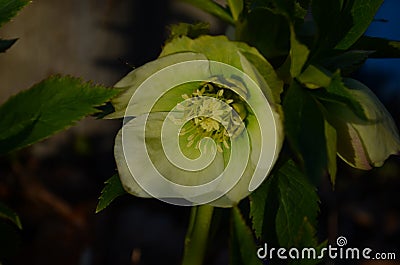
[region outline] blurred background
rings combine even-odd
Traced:
[[[100,120],[87,118],[74,127],[33,146],[6,157],[0,157],[0,199],[19,213],[23,227],[22,232],[12,233],[14,227],[4,222],[0,227],[0,256],[6,256],[5,264],[35,264],[122,265],[179,264],[183,249],[183,242],[189,215],[189,208],[169,205],[155,200],[145,200],[126,195],[119,198],[99,214],[95,214],[97,200],[106,180],[116,172],[113,151],[114,138],[121,125],[120,121]],[[72,0],[66,1],[38,0],[33,2],[0,30],[1,38],[19,38],[18,42],[4,54],[0,54],[0,103],[5,102],[7,98],[51,75],[58,73],[76,76],[110,87],[135,67],[156,59],[168,34],[168,25],[173,23],[203,21],[210,22],[212,34],[223,34],[226,26],[208,15],[185,4],[172,0]],[[400,251],[400,157],[391,157],[383,167],[367,172],[352,169],[341,163],[334,192],[328,180],[318,189],[321,197],[320,237],[335,240],[338,235],[346,236],[350,246],[368,247],[383,252]],[[400,59],[380,60],[369,60],[356,76],[373,90],[391,112],[398,125],[400,124]],[[368,31],[368,35],[400,40],[400,2],[396,0],[386,0]],[[221,219],[216,239],[212,242],[207,264],[229,264],[228,242],[229,224],[225,219]],[[376,263],[363,261],[362,264],[400,264],[396,261]],[[225,216],[229,212],[219,209],[219,215]]]

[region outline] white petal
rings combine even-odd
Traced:
[[[125,155],[124,155],[122,143],[122,128],[118,133],[115,139],[114,151],[114,155],[117,166],[120,179],[123,186],[126,191],[131,194],[140,197],[148,198],[152,197],[142,189],[133,177],[128,167]],[[129,163],[133,163],[132,161]]]
[[[195,60],[205,60],[206,58],[204,55],[196,53],[188,52],[178,53],[166,56],[150,62],[132,71],[117,83],[114,87],[117,88],[126,89],[122,94],[112,100],[112,103],[116,111],[105,118],[120,118],[124,117],[126,109],[133,95],[137,89],[144,81],[155,73],[164,68],[174,64],[186,61]],[[138,107],[140,110],[140,106],[146,107],[149,102],[154,102],[145,99],[154,97],[154,93],[158,93],[157,89],[150,89],[143,100],[134,103],[139,105]],[[173,79],[176,77],[172,75],[168,78]],[[169,80],[158,80],[161,82],[166,82]]]

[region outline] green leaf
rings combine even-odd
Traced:
[[[381,38],[362,36],[352,47],[352,49],[370,51],[374,52],[368,57],[373,58],[400,58],[400,42]]]
[[[250,195],[250,216],[252,220],[252,227],[254,231],[257,238],[262,238],[270,243],[277,242],[275,231],[270,232],[270,229],[276,227],[274,222],[276,215],[277,210],[279,206],[279,202],[278,193],[276,189],[277,186],[276,181],[275,174],[271,174],[265,182]]]
[[[123,187],[119,178],[118,174],[115,174],[109,179],[104,183],[106,184],[101,193],[101,197],[100,195],[99,200],[96,210],[96,213],[98,213],[106,208],[113,200],[122,195],[126,193]]]
[[[13,17],[17,14],[17,12],[21,10],[24,6],[28,4],[30,1],[24,0],[0,0],[0,26],[7,22]]]
[[[18,39],[11,39],[7,40],[3,39],[0,39],[0,53],[3,53],[4,52],[12,46]]]
[[[302,84],[308,88],[313,89],[323,87],[328,87],[330,84],[332,79],[331,78],[331,73],[320,67],[318,67],[314,65],[309,65],[297,78],[297,80],[301,82]]]
[[[190,38],[196,38],[202,35],[208,34],[209,33],[210,25],[207,23],[200,22],[195,24],[181,23],[175,24],[170,26],[170,34],[168,42],[175,38],[179,37],[186,36]]]
[[[318,32],[317,35],[318,39],[317,42],[317,46],[318,52],[323,52],[332,50],[337,44],[340,40],[344,38],[352,25],[352,20],[351,15],[349,10],[343,8],[343,2],[336,0],[312,0],[312,15],[317,27]],[[348,5],[350,5],[353,0],[349,1]]]
[[[337,170],[337,134],[335,128],[325,120],[325,135],[327,146],[328,167],[328,170],[332,184],[335,185],[336,176]]]
[[[334,48],[341,50],[345,50],[351,47],[363,34],[373,19],[376,12],[383,0],[353,0],[349,1],[325,0],[314,0],[312,3],[312,13],[318,29],[318,44],[320,51],[328,51]]]
[[[0,115],[2,118],[0,121],[0,153],[6,153],[27,146],[50,136],[55,133],[75,124],[75,122],[86,116],[94,113],[98,111],[95,107],[101,105],[117,94],[120,91],[104,88],[104,87],[82,82],[80,79],[69,77],[53,76],[35,85],[31,88],[12,97],[0,107]]]
[[[278,172],[278,185],[280,197],[280,206],[277,213],[276,222],[276,229],[280,245],[285,247],[298,246],[305,246],[316,245],[315,234],[315,230],[312,228],[316,226],[316,219],[319,209],[318,203],[319,199],[315,188],[308,182],[306,177],[298,170],[293,162],[289,160]]]
[[[14,224],[20,229],[22,229],[22,225],[19,217],[16,213],[1,202],[0,203],[0,218],[3,219],[10,221]]]
[[[290,53],[291,63],[290,72],[292,77],[295,77],[299,75],[302,71],[303,67],[305,64],[308,58],[308,56],[310,52],[307,46],[301,43],[297,38],[293,27],[291,27],[291,35],[290,40],[291,46]]]
[[[355,0],[351,1],[354,2],[351,8],[352,26],[343,39],[336,45],[335,49],[345,50],[351,47],[363,34],[365,32],[372,21],[376,13],[380,6],[383,2],[383,0]]]
[[[293,161],[289,160],[276,169],[272,176],[257,189],[250,197],[250,215],[252,219],[254,229],[257,236],[262,241],[267,242],[268,246],[277,247],[309,247],[318,245],[316,235],[316,219],[319,209],[319,199],[314,186],[310,184],[305,175],[298,169]]]
[[[369,120],[365,113],[365,111],[361,104],[354,96],[351,92],[349,88],[345,85],[339,72],[333,74],[331,83],[326,88],[328,95],[322,96],[322,93],[316,95],[321,95],[320,99],[331,99],[334,101],[338,101],[343,103],[349,106],[358,117],[364,120]]]
[[[237,40],[246,42],[250,45],[255,47],[270,61],[271,58],[277,58],[285,56],[288,54],[290,46],[290,33],[288,21],[283,15],[275,13],[267,9],[258,8],[253,10],[239,23],[237,23],[236,30],[236,36]],[[281,64],[280,60],[277,64]],[[264,36],[266,37],[259,37]]]
[[[270,10],[271,12],[285,16],[287,18],[292,19],[295,12],[295,5],[298,5],[298,8],[301,8],[301,5],[300,5],[293,0],[256,0],[252,1],[251,6],[253,6],[253,10],[250,11],[252,11],[255,9],[263,9]]]
[[[303,88],[296,82],[294,81],[289,88],[287,94],[283,103],[283,107],[285,116],[285,130],[290,144],[301,160],[305,168],[307,174],[314,182],[319,183],[321,177],[326,173],[327,165],[327,155],[325,135],[325,131],[324,118],[319,104],[312,95],[311,91]]]
[[[228,0],[228,5],[230,9],[234,20],[236,21],[240,18],[239,17],[243,10],[244,5],[243,0]]]
[[[202,10],[215,16],[219,18],[224,21],[233,25],[235,22],[234,20],[227,10],[223,7],[217,3],[212,0],[182,0],[182,1],[190,4],[197,7]]]
[[[262,76],[266,81],[272,92],[274,100],[274,102],[279,104],[281,101],[280,97],[283,91],[283,87],[284,83],[283,82],[278,76],[271,64],[263,57],[254,53],[247,52],[245,51],[240,52],[245,56],[248,61],[253,64]]]
[[[345,76],[350,74],[354,72],[360,68],[368,58],[371,54],[375,53],[373,51],[363,50],[350,50],[350,51],[343,53],[327,58],[322,61],[323,66],[328,69],[332,72],[336,72],[338,70]],[[400,55],[400,49],[399,52]]]
[[[232,253],[231,264],[234,265],[262,265],[261,260],[256,256],[257,249],[251,229],[247,225],[240,211],[237,207],[232,208],[233,222],[231,245],[231,255]]]

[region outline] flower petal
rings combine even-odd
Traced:
[[[137,89],[145,80],[158,71],[167,67],[174,64],[186,61],[195,60],[203,60],[208,59],[203,55],[198,53],[188,52],[183,52],[181,53],[176,53],[171,55],[165,56],[154,61],[152,61],[132,71],[117,83],[114,87],[119,88],[126,89],[122,94],[112,100],[115,112],[110,114],[105,117],[111,119],[114,118],[120,118],[124,117],[127,107],[133,95]],[[149,90],[147,96],[151,98],[153,95],[153,91]],[[145,104],[148,102],[144,100],[141,102],[134,102],[140,105],[141,104]],[[158,93],[156,89],[154,89],[154,93]],[[174,75],[169,78],[173,79]],[[164,82],[167,80],[163,80]]]
[[[129,193],[137,197],[150,198],[151,196],[142,189],[133,177],[128,167],[128,163],[124,154],[122,142],[122,128],[118,133],[115,139],[114,151],[114,155],[119,175],[122,184],[125,190]]]

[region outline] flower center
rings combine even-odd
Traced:
[[[182,97],[186,102],[179,107],[183,112],[184,119],[188,117],[194,117],[187,122],[180,131],[180,136],[186,137],[187,143],[187,147],[193,146],[198,150],[201,139],[208,137],[212,138],[216,142],[218,151],[223,152],[222,146],[229,149],[230,143],[230,137],[237,137],[244,131],[244,121],[247,116],[247,111],[245,102],[241,98],[241,97],[227,87],[234,87],[239,91],[245,92],[244,85],[238,80],[228,80],[224,79],[223,82],[226,86],[210,82],[203,83],[200,88],[195,90],[191,95],[183,94]],[[217,80],[221,83],[221,79]]]

